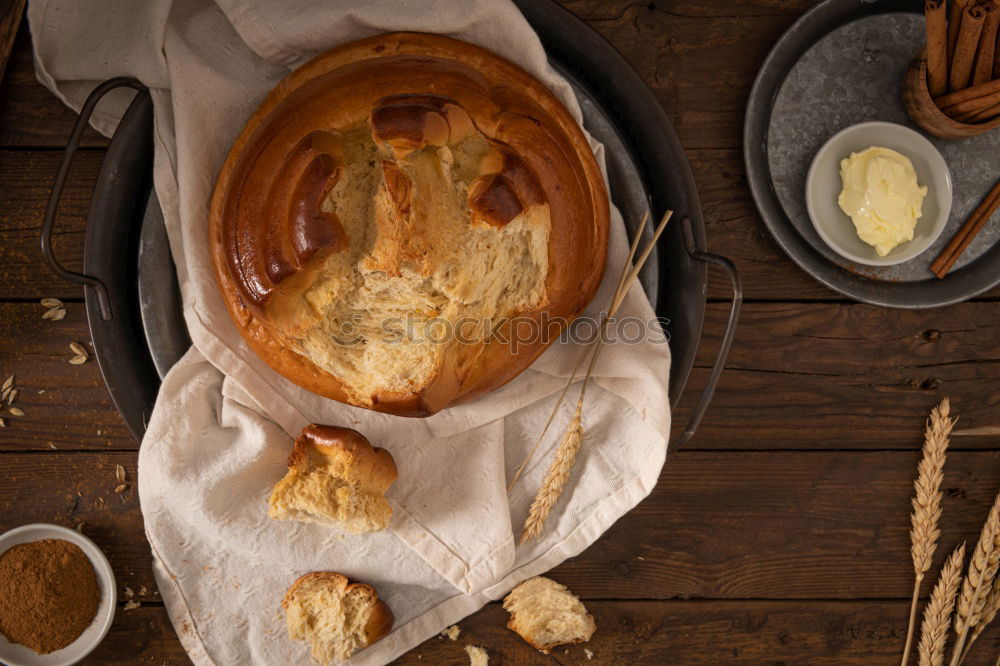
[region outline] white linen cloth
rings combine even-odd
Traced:
[[[407,30],[440,33],[482,45],[513,60],[549,86],[579,119],[580,111],[570,87],[548,66],[542,44],[519,12],[508,0],[360,0],[287,2],[256,0],[104,0],[98,4],[67,0],[31,0],[29,14],[38,78],[75,110],[98,82],[120,74],[134,76],[150,87],[155,109],[155,188],[164,213],[193,347],[165,378],[139,457],[140,500],[160,591],[182,643],[197,664],[308,663],[307,646],[287,638],[279,600],[297,576],[312,570],[333,570],[374,585],[397,616],[389,637],[354,656],[352,664],[385,663],[532,577],[581,552],[653,489],[665,458],[670,422],[667,391],[670,357],[663,340],[612,344],[604,350],[584,411],[585,438],[572,476],[539,541],[516,547],[516,538],[577,397],[573,390],[530,467],[508,496],[506,483],[536,438],[583,346],[557,343],[516,380],[483,398],[422,420],[394,417],[340,404],[306,392],[270,370],[241,340],[217,291],[207,246],[206,216],[215,177],[236,134],[270,89],[291,70],[334,45],[384,31]],[[273,485],[283,476],[292,438],[309,422],[351,426],[394,455],[400,478],[388,493],[394,512],[389,530],[358,537],[313,525],[268,520],[265,502]],[[593,317],[607,305],[628,249],[621,216],[614,210],[608,266],[602,288],[588,312]],[[100,105],[92,123],[104,134],[112,133],[132,94],[118,91]],[[634,287],[619,314],[648,321],[655,317],[642,291]],[[603,164],[603,147],[593,144]]]

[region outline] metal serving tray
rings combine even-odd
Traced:
[[[152,103],[141,82],[121,77],[99,85],[84,104],[56,179],[42,229],[42,250],[51,267],[64,279],[85,284],[88,319],[99,364],[116,406],[136,438],[142,438],[162,377],[191,344],[181,311],[181,299],[161,211],[152,187]],[[516,1],[539,35],[553,64],[573,85],[583,110],[586,129],[605,145],[612,200],[620,208],[631,235],[647,210],[654,219],[668,208],[675,211],[675,221],[667,228],[640,279],[659,317],[666,318],[673,359],[669,392],[675,405],[683,392],[700,339],[707,294],[707,263],[715,263],[727,271],[735,288],[731,312],[715,366],[688,425],[673,447],[690,439],[710,401],[734,335],[741,298],[738,274],[729,260],[704,252],[704,224],[691,172],[679,142],[659,103],[628,63],[609,44],[578,19],[548,0]],[[139,91],[112,138],[95,189],[88,218],[83,274],[63,269],[52,253],[50,239],[58,202],[73,153],[94,106],[103,94],[119,86],[131,86]],[[652,222],[642,233],[651,236]]]
[[[829,249],[814,230],[805,207],[805,174],[816,151],[832,135],[847,126],[870,119],[900,123],[923,133],[907,116],[902,100],[902,79],[912,56],[920,50],[924,41],[923,0],[822,0],[798,19],[776,43],[760,69],[748,101],[744,132],[744,153],[749,187],[765,225],[788,256],[822,284],[856,300],[886,307],[925,308],[945,306],[974,297],[1000,283],[1000,234],[987,228],[943,280],[936,278],[927,267],[994,182],[1000,139],[998,131],[959,141],[927,137],[941,152],[952,172],[954,198],[949,222],[940,238],[918,257],[893,267],[873,267],[854,264]]]

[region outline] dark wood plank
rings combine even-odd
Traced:
[[[109,559],[117,579],[119,599],[134,598],[141,601],[158,601],[159,597],[152,573],[149,547],[145,540],[136,484],[136,453],[80,454],[50,452],[46,453],[0,455],[3,473],[0,477],[0,531],[33,522],[47,522],[80,529],[98,545]],[[119,484],[115,472],[118,463],[126,470],[126,490],[120,494],[114,491]]]
[[[83,298],[83,288],[61,280],[49,269],[40,252],[40,231],[43,213],[61,157],[61,153],[26,151],[0,151],[0,234],[0,299],[38,299],[50,296],[60,298]],[[104,152],[84,151],[76,156],[62,197],[53,240],[55,254],[66,267],[76,271],[82,269],[86,219],[92,193]]]
[[[565,2],[568,9],[580,16],[617,48],[636,69],[663,106],[687,149],[716,148],[736,148],[741,145],[743,112],[746,100],[760,64],[776,40],[801,12],[814,4],[813,0],[778,2],[774,0],[754,0],[717,6],[713,3],[681,2],[630,2],[623,0],[605,3],[591,0]]]
[[[429,639],[393,663],[398,665],[467,664],[464,647],[471,644],[486,648],[492,664],[534,665],[569,664],[617,665],[627,663],[730,664],[792,663],[801,664],[897,664],[901,649],[907,607],[905,602],[799,602],[591,601],[586,604],[599,627],[588,644],[555,649],[549,656],[538,653],[505,626],[509,616],[498,603],[492,603],[459,623],[461,634],[455,642],[439,637]],[[117,613],[112,629],[99,648],[83,664],[189,663],[162,606],[143,606],[135,610]],[[993,664],[991,653],[997,651],[1000,628],[995,625],[982,635],[965,664]],[[288,640],[280,631],[274,640]],[[588,660],[585,650],[591,650],[592,658]]]
[[[775,40],[799,13],[813,4],[812,0],[783,3],[776,0],[749,0],[728,4],[722,16],[714,8],[693,2],[634,3],[626,0],[603,2],[595,0],[573,0],[564,3],[618,48],[643,77],[667,111],[687,148],[739,148],[743,106],[756,70]],[[54,147],[65,145],[74,115],[35,81],[27,32],[22,28],[13,51],[10,82],[0,92],[0,146]],[[106,140],[93,132],[87,135],[84,145],[106,145]]]
[[[995,303],[972,302],[929,312],[883,309],[865,305],[756,303],[744,307],[734,346],[714,400],[690,448],[722,449],[735,448],[919,448],[924,417],[943,397],[949,396],[961,419],[958,432],[1000,424],[1000,385],[996,380],[1000,366],[1000,310]],[[715,303],[708,309],[704,337],[692,376],[674,420],[675,434],[683,430],[692,406],[703,388],[729,313],[727,307]],[[997,437],[961,436],[954,439],[955,447],[997,447]]]
[[[760,221],[744,183],[742,160],[738,151],[691,151],[692,164],[698,184],[708,228],[708,249],[734,259],[743,277],[746,297],[750,300],[787,300],[840,299],[839,295],[816,282],[783,254]],[[52,296],[66,298],[81,297],[81,288],[59,279],[44,263],[39,252],[39,228],[60,155],[43,151],[0,151],[0,220],[0,299],[19,299]],[[103,155],[101,151],[84,151],[76,156],[62,199],[55,237],[55,252],[69,268],[81,268],[87,211]],[[731,292],[723,272],[711,269],[709,298],[726,300]],[[984,296],[1000,297],[1000,288]]]
[[[138,444],[125,427],[110,398],[91,346],[83,303],[66,303],[67,315],[62,321],[46,321],[41,318],[46,309],[36,302],[23,303],[0,303],[0,380],[14,373],[18,392],[15,405],[24,411],[24,416],[11,416],[6,406],[0,412],[7,426],[0,429],[0,451],[97,449],[102,450],[116,449],[137,450]],[[90,359],[83,365],[71,365],[68,360],[75,354],[68,348],[71,341],[83,344],[91,353]]]
[[[158,604],[125,611],[120,603],[115,618],[109,632],[100,645],[81,663],[104,666],[111,665],[131,666],[137,664],[190,664],[191,662],[177,638],[164,607]]]
[[[924,312],[883,310],[863,305],[754,303],[746,306],[737,338],[717,396],[689,449],[915,449],[920,446],[923,417],[943,396],[950,396],[961,419],[960,432],[1000,424],[1000,389],[994,380],[1000,357],[1000,312],[994,303],[965,303],[945,309],[929,323]],[[94,359],[81,366],[70,365],[69,341],[89,341],[83,305],[67,303],[67,317],[60,322],[43,321],[41,305],[30,302],[0,304],[0,375],[16,374],[19,391],[18,405],[27,412],[24,417],[7,417],[8,427],[0,430],[0,450],[59,449],[136,450],[136,446],[110,401]],[[705,336],[688,389],[674,415],[675,433],[683,428],[708,374],[728,310],[721,303],[709,306]],[[953,446],[965,448],[997,448],[996,438],[959,435]],[[66,405],[73,405],[73,418],[67,418]]]
[[[0,81],[2,81],[8,59],[14,44],[14,40],[18,30],[25,4],[25,0],[3,0],[0,4]]]
[[[35,76],[30,36],[25,20],[16,36],[6,75],[0,86],[0,146],[61,148],[65,146],[76,118],[76,114],[38,82]],[[82,138],[81,145],[85,147],[107,146],[108,140],[88,126]]]
[[[904,640],[907,605],[903,602],[676,602],[596,601],[587,603],[588,610],[595,618],[597,630],[589,643],[554,649],[548,657],[536,651],[505,626],[509,617],[499,604],[490,604],[458,625],[463,630],[456,641],[441,637],[428,640],[394,663],[409,666],[428,664],[467,664],[465,645],[483,646],[490,654],[490,664],[519,665],[590,664],[594,666],[632,664],[808,664],[812,665],[873,664],[898,664]],[[964,664],[992,665],[1000,645],[1000,631],[996,625],[982,635]],[[589,660],[585,650],[593,652]]]
[[[554,570],[569,587],[588,595],[605,590],[616,598],[646,598],[654,591],[658,598],[796,598],[800,599],[905,598],[913,587],[909,558],[909,502],[919,454],[900,452],[804,453],[731,453],[682,451],[670,457],[653,494],[611,528],[593,547]],[[941,547],[936,562],[962,540],[974,541],[1000,484],[1000,452],[952,452],[945,470]]]
[[[917,452],[806,453],[802,452],[681,452],[671,457],[653,494],[611,528],[592,548],[556,568],[552,575],[588,599],[909,599],[912,583],[908,537],[911,485],[918,458]],[[125,465],[130,486],[135,480],[135,453],[61,453],[0,454],[0,531],[29,522],[52,522],[72,526],[84,520],[85,530],[107,553],[123,588],[155,590],[148,550],[134,487],[121,498],[115,494],[114,464]],[[938,563],[961,540],[974,541],[1000,483],[1000,452],[951,452],[945,474],[941,548],[937,554]]]

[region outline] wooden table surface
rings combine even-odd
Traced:
[[[812,280],[778,250],[754,208],[745,180],[740,140],[744,107],[754,75],[770,46],[812,0],[664,0],[660,2],[568,0],[565,4],[619,48],[654,91],[680,134],[696,178],[706,218],[709,250],[734,258],[744,278],[746,304],[727,370],[700,432],[686,449],[670,456],[655,492],[584,553],[550,572],[584,599],[599,627],[589,647],[595,664],[898,663],[912,582],[907,538],[909,501],[925,415],[943,397],[950,396],[962,431],[1000,425],[1000,290],[963,304],[931,311],[894,311],[850,302]],[[15,374],[23,417],[9,417],[0,434],[0,531],[36,520],[78,526],[106,552],[117,574],[121,605],[130,593],[141,607],[123,611],[90,663],[183,663],[187,661],[156,591],[134,481],[138,446],[112,405],[96,364],[70,365],[70,341],[90,344],[80,288],[61,281],[46,268],[38,249],[42,210],[75,115],[35,81],[27,26],[21,25],[0,91],[0,377]],[[961,539],[973,541],[1000,483],[1000,436],[956,435],[946,468],[943,533],[934,568]],[[487,647],[495,664],[586,663],[582,645],[543,657],[505,628],[506,612],[494,603],[462,622],[459,641],[431,638],[399,663],[467,663],[462,647],[469,642]],[[80,267],[88,202],[107,141],[90,130],[72,170],[55,239],[56,252],[72,267]],[[712,272],[703,344],[687,392],[675,411],[675,424],[682,425],[707,376],[727,314],[725,275]],[[995,625],[978,643],[966,664],[992,664],[1000,650],[1000,632]],[[61,321],[42,321],[41,297],[64,299],[69,314]],[[129,488],[116,494],[115,465],[125,466]]]

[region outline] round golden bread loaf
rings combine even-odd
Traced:
[[[344,402],[399,415],[423,416],[499,387],[524,370],[588,304],[601,281],[607,248],[609,205],[603,178],[586,138],[571,114],[545,86],[514,64],[480,47],[443,37],[416,33],[389,33],[347,44],[318,56],[280,82],[246,124],[220,171],[212,201],[209,239],[220,290],[235,323],[253,350],[276,371],[312,392]]]

